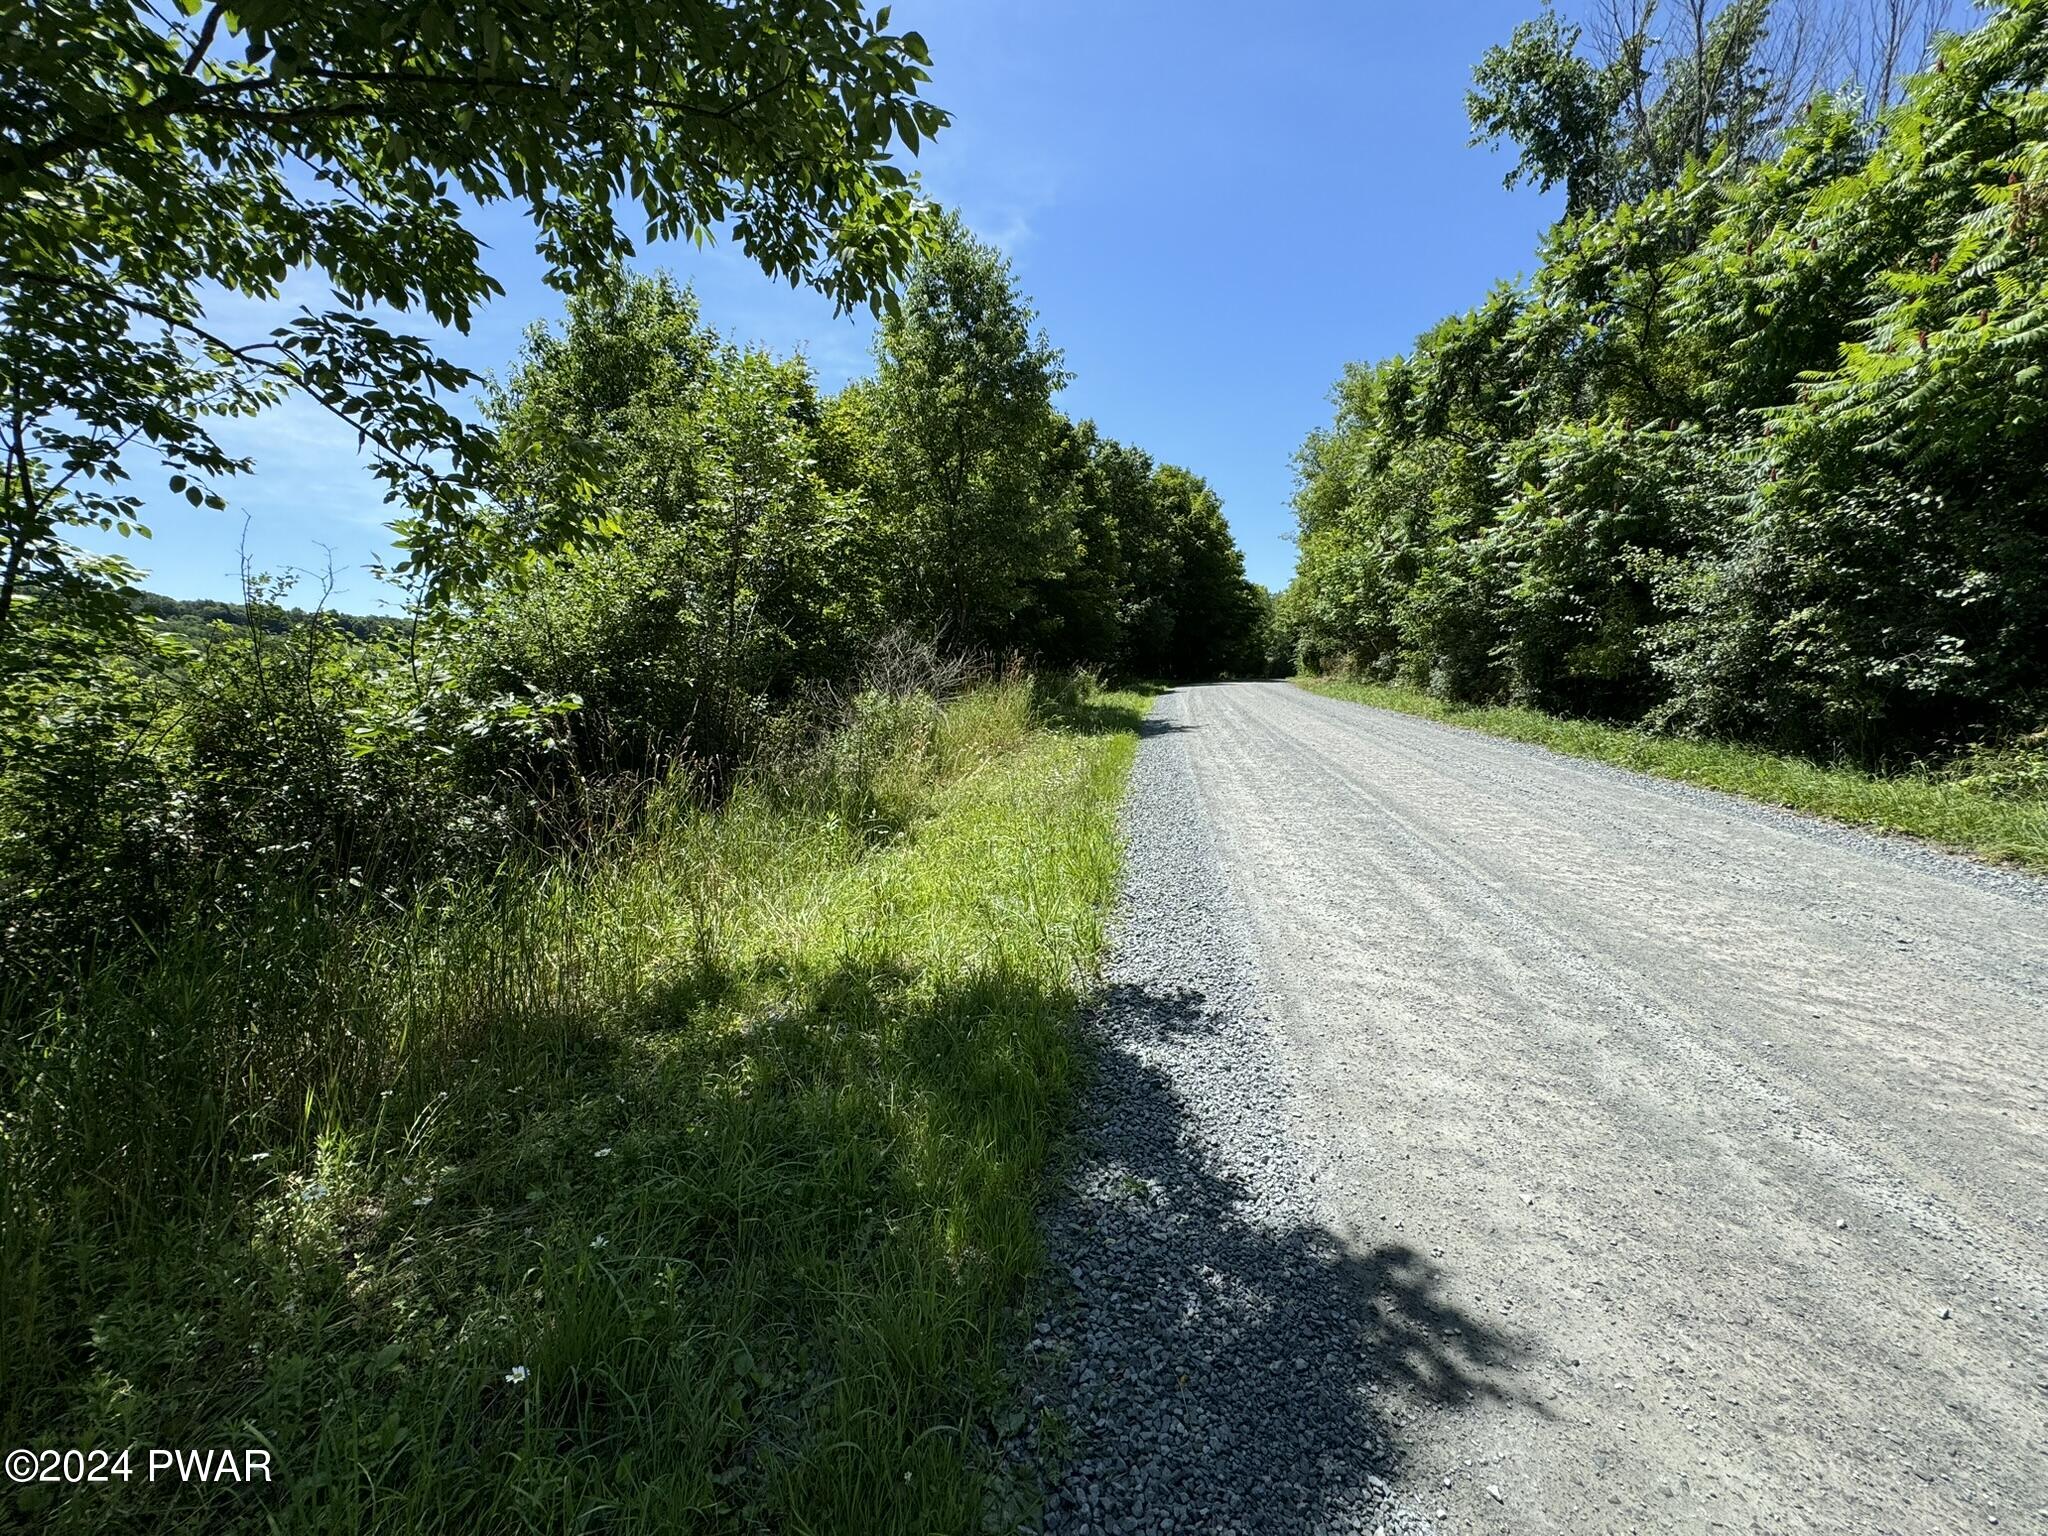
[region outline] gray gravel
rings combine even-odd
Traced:
[[[1436,1531],[1426,1509],[1391,1493],[1402,1459],[1388,1420],[1422,1411],[1387,1396],[1398,1385],[1431,1402],[1461,1402],[1482,1389],[1475,1367],[1505,1363],[1512,1349],[1505,1337],[1455,1313],[1435,1293],[1432,1263],[1403,1242],[1356,1253],[1318,1222],[1245,916],[1221,875],[1168,700],[1147,727],[1124,810],[1127,868],[1103,999],[1088,1021],[1097,1057],[1080,1160],[1048,1225],[1048,1258],[1061,1298],[1030,1340],[1038,1452],[1053,1480],[1043,1525],[1051,1532],[1359,1531],[1414,1536]]]
[[[1049,1483],[1048,1530],[1499,1532],[2048,1532],[2048,911],[2043,882],[1943,854],[1276,685],[1224,685],[1168,695],[1142,745],[1125,814],[1130,857],[1104,1000],[1091,1020],[1100,1062],[1069,1194],[1047,1218],[1058,1291],[1032,1342],[1033,1422],[1020,1444]]]

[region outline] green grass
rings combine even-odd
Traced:
[[[2048,871],[2048,799],[1996,795],[1922,772],[1882,776],[1733,745],[1688,739],[1558,717],[1525,708],[1472,706],[1449,703],[1414,689],[1325,678],[1302,678],[1296,684],[1312,692],[1460,726],[1661,777],[1706,786],[1853,825],[1923,838],[1994,859]]]
[[[1074,1011],[1096,963],[1118,863],[1113,820],[1143,699],[1109,694],[1060,710],[1012,682],[949,706],[879,706],[825,755],[744,789],[718,814],[673,807],[622,853],[579,871],[555,867],[449,915],[405,916],[202,938],[95,985],[6,1044],[0,1165],[0,1399],[5,1445],[267,1446],[278,1471],[268,1488],[112,1486],[0,1491],[36,1527],[60,1530],[953,1532],[980,1528],[990,1485],[990,1430],[1017,1427],[1004,1358],[1039,1247],[1035,1210],[1077,1070]]]

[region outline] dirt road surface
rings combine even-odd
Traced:
[[[1437,1304],[1431,1359],[1355,1361],[1356,1391],[1370,1395],[1400,1502],[1447,1531],[2048,1532],[2048,881],[1273,683],[1182,689],[1160,701],[1147,751],[1181,755],[1225,884],[1243,909],[1288,1088],[1290,1129],[1321,1223],[1357,1255],[1400,1252],[1426,1267]]]

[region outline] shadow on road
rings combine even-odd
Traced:
[[[1084,1115],[1093,1140],[1050,1224],[1050,1264],[1070,1285],[1034,1342],[1041,1407],[1058,1415],[1040,1450],[1050,1467],[1047,1529],[1206,1529],[1233,1524],[1246,1531],[1318,1531],[1370,1512],[1399,1475],[1413,1422],[1485,1398],[1519,1397],[1505,1379],[1527,1346],[1450,1302],[1437,1266],[1412,1248],[1392,1243],[1361,1252],[1316,1221],[1298,1154],[1285,1139],[1279,1089],[1227,1058],[1255,1049],[1238,1023],[1216,1015],[1200,992],[1160,993],[1126,985],[1112,989],[1094,1015],[1101,1041],[1095,1082]],[[1177,1083],[1204,1101],[1197,1117]]]

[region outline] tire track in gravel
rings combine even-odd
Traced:
[[[2048,884],[1928,850],[1275,684],[1184,689],[1160,701],[1124,811],[1129,858],[1105,1000],[1091,1021],[1103,1065],[1083,1118],[1094,1138],[1048,1231],[1068,1291],[1034,1342],[1041,1406],[1058,1410],[1070,1432],[1049,1529],[1906,1532],[2048,1527]]]

